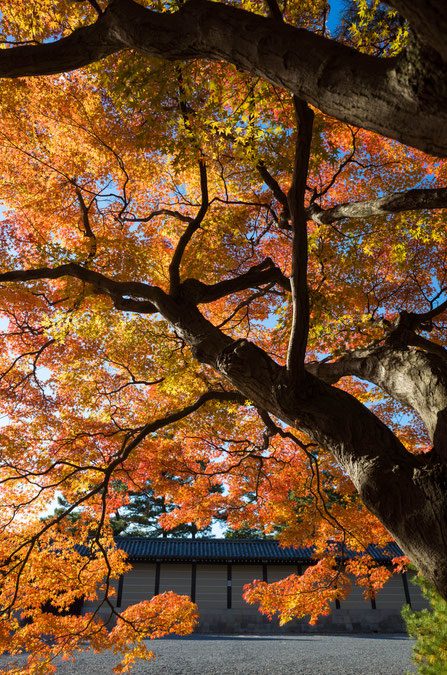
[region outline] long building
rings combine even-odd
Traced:
[[[256,606],[247,604],[242,598],[243,586],[257,578],[271,583],[292,574],[302,574],[309,565],[315,564],[311,548],[289,547],[284,549],[274,540],[135,538],[117,538],[117,543],[128,555],[133,568],[119,580],[115,602],[119,610],[169,590],[188,596],[198,605],[200,616],[198,632],[209,633],[257,634],[262,633],[337,632],[401,632],[405,630],[401,614],[402,607],[406,604],[417,610],[428,606],[418,587],[411,583],[407,573],[394,574],[374,599],[365,601],[361,589],[355,586],[346,600],[335,602],[330,616],[324,617],[314,626],[310,626],[306,619],[293,620],[281,628],[277,620],[270,621],[257,610]],[[390,564],[393,557],[403,555],[396,543],[390,543],[384,550],[370,545],[367,552],[381,564]],[[85,603],[83,612],[96,608],[93,603]]]

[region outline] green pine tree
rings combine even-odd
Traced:
[[[420,611],[412,611],[409,606],[404,607],[402,614],[405,621],[409,635],[417,639],[413,651],[413,660],[418,668],[418,672],[422,675],[444,675],[447,671],[447,603],[422,576],[418,575],[413,579],[422,589],[423,594],[429,601],[431,608]]]
[[[110,521],[115,536],[152,537],[184,537],[209,536],[211,532],[211,526],[200,531],[194,523],[182,524],[168,531],[164,530],[158,522],[159,517],[163,514],[170,512],[178,506],[167,502],[163,496],[156,496],[148,481],[141,491],[127,491],[128,503],[117,511]],[[122,484],[123,490],[127,490],[126,485]],[[116,490],[120,486],[114,485]]]
[[[113,488],[126,493],[129,500],[128,504],[117,509],[110,519],[110,525],[115,536],[148,537],[170,537],[189,538],[211,536],[211,526],[201,530],[193,523],[182,524],[168,531],[164,530],[158,522],[159,517],[165,513],[169,513],[177,507],[173,504],[167,503],[163,496],[156,496],[148,481],[142,490],[129,491],[126,485],[115,480]],[[58,495],[57,500],[57,505],[52,513],[42,517],[43,521],[55,518],[67,510],[70,505],[64,495]],[[82,514],[78,509],[67,516],[75,532],[76,524]]]
[[[224,538],[227,539],[268,539],[268,538],[272,539],[276,538],[273,536],[265,535],[263,531],[257,528],[252,528],[248,526],[244,526],[238,529],[229,528],[225,531]]]

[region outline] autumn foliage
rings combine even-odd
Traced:
[[[0,550],[1,596],[0,647],[12,654],[31,651],[27,673],[50,672],[53,657],[78,650],[86,640],[96,649],[125,653],[118,672],[131,666],[135,658],[151,658],[141,639],[194,630],[197,609],[188,599],[165,593],[119,614],[114,605],[118,577],[130,567],[114,543],[109,520],[118,507],[126,506],[127,494],[150,483],[153,494],[180,506],[159,519],[166,530],[191,521],[204,528],[217,517],[232,527],[255,527],[267,534],[276,532],[284,545],[315,546],[315,565],[274,585],[255,581],[244,597],[270,616],[277,612],[282,620],[329,613],[330,602],[349,594],[351,573],[370,598],[386,582],[391,571],[376,564],[364,551],[369,542],[383,546],[391,539],[388,531],[362,503],[350,477],[330,451],[230,385],[218,368],[212,367],[166,303],[160,311],[156,293],[198,305],[201,317],[242,348],[249,341],[283,368],[287,365],[294,314],[290,282],[295,242],[287,196],[297,180],[294,170],[302,128],[312,118],[302,207],[307,227],[307,278],[296,287],[308,291],[307,364],[335,359],[385,340],[401,310],[421,313],[440,304],[445,291],[447,247],[443,212],[405,209],[332,219],[321,215],[341,204],[372,200],[394,193],[446,183],[446,164],[395,142],[338,121],[301,103],[269,82],[219,61],[163,61],[136,52],[122,51],[77,71],[0,81],[1,282],[1,361]],[[108,3],[10,0],[1,4],[4,48],[20,42],[36,44],[69,35],[77,26],[92,23]],[[408,452],[419,456],[431,449],[430,439],[418,415],[377,387],[347,376],[336,385],[370,408],[394,433]],[[354,28],[338,37],[371,54],[379,47],[391,56],[404,46],[408,34],[400,23],[390,37],[390,22],[362,13]],[[325,1],[288,2],[286,21],[320,33],[329,11]],[[97,615],[71,616],[69,607],[78,599],[94,599],[110,613],[108,626]],[[41,520],[61,492],[70,506],[54,519]],[[443,316],[430,329],[433,342],[443,345]],[[253,13],[265,13],[262,2],[235,2]],[[172,9],[169,2],[143,2],[158,11]],[[340,551],[358,554],[347,567]],[[75,531],[68,516],[77,511]],[[49,602],[60,614],[46,611]]]

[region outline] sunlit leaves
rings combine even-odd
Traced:
[[[315,625],[318,616],[330,614],[331,609],[329,603],[347,596],[349,592],[350,584],[346,575],[337,568],[334,558],[325,558],[313,566],[308,567],[302,576],[292,575],[276,583],[268,584],[256,580],[251,586],[246,586],[244,596],[249,603],[259,603],[259,610],[271,618],[276,612],[280,615],[280,626],[293,618],[300,618],[310,614],[310,623]]]
[[[232,528],[247,527],[278,537],[283,545],[314,545],[314,563],[302,577],[293,576],[277,584],[256,583],[245,596],[269,616],[278,611],[282,621],[307,616],[313,621],[349,592],[348,571],[371,597],[386,581],[388,572],[363,554],[368,543],[385,545],[390,535],[362,505],[351,482],[328,453],[284,425],[270,431],[251,402],[209,402],[196,413],[144,436],[145,425],[195,402],[205,391],[225,391],[229,385],[211,366],[195,358],[176,327],[156,313],[153,305],[127,306],[133,286],[120,299],[97,285],[66,277],[3,285],[1,299],[2,350],[0,357],[3,425],[0,430],[0,557],[3,565],[2,604],[11,608],[0,621],[0,647],[14,653],[32,648],[28,672],[50,672],[54,654],[75,651],[85,637],[98,650],[110,648],[126,654],[117,671],[125,672],[137,658],[152,658],[141,637],[192,631],[197,611],[187,599],[165,594],[116,615],[116,579],[129,568],[113,542],[109,519],[126,505],[127,493],[150,485],[154,497],[178,506],[159,519],[166,531],[184,522],[206,527],[217,518]],[[293,105],[288,93],[221,62],[167,62],[124,51],[80,71],[62,75],[1,82],[0,197],[3,206],[0,245],[2,271],[78,264],[118,282],[141,282],[169,291],[171,259],[181,238],[204,204],[201,170],[206,167],[208,200],[206,212],[182,257],[178,276],[211,285],[232,279],[268,258],[287,277],[291,272],[291,233],[285,204],[291,181],[297,132]],[[438,302],[446,290],[445,216],[418,212],[323,224],[308,222],[310,325],[307,360],[326,358],[382,341],[399,311],[424,311]],[[316,111],[305,205],[327,209],[341,203],[370,199],[447,179],[445,163],[432,161],[395,143],[333,120]],[[234,340],[246,338],[284,365],[291,322],[291,301],[286,284],[271,283],[235,292],[199,306],[204,318]],[[91,3],[37,1],[3,3],[2,16],[3,42],[52,40],[96,19]],[[394,55],[407,39],[396,14],[360,0],[356,20],[346,16],[343,38],[362,51]],[[377,390],[350,378],[337,384],[374,410],[412,452],[426,451],[429,443],[421,422]],[[326,31],[327,1],[287,2],[285,21],[322,34]],[[82,596],[98,603],[118,623],[110,633],[99,615],[76,617],[45,611],[51,606],[64,614]],[[42,520],[55,496],[63,492],[67,505],[65,514]],[[247,11],[267,14],[263,1],[234,2]],[[260,162],[279,185],[275,193],[261,178]],[[433,328],[434,339],[444,345],[446,327],[441,319]],[[176,11],[175,2],[144,2],[155,10]],[[343,550],[357,554],[348,569],[343,567]],[[172,301],[188,305],[187,292]],[[19,627],[20,617],[34,622]]]
[[[114,649],[122,652],[126,655],[113,672],[128,672],[136,659],[150,660],[154,655],[141,641],[147,636],[158,638],[173,633],[177,635],[185,635],[193,631],[197,623],[198,616],[197,607],[187,596],[178,596],[169,591],[155,597],[148,601],[144,601],[125,610],[111,634],[110,639]]]
[[[351,44],[360,51],[367,53],[390,56],[396,56],[404,47],[408,38],[408,26],[395,10],[386,6],[378,0],[354,0],[350,3],[347,14],[344,18],[343,25],[340,32],[346,36]]]

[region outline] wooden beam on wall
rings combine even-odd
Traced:
[[[232,607],[232,567],[231,563],[228,563],[227,566],[227,609],[231,609]]]
[[[118,583],[117,596],[117,601],[116,605],[118,609],[120,607],[122,606],[123,584],[124,586],[124,575],[120,575]]]
[[[155,574],[154,595],[155,596],[157,596],[160,592],[160,576],[161,564],[160,562],[156,562]]]
[[[194,561],[191,565],[191,601],[195,603],[196,593],[196,564]]]
[[[408,583],[407,572],[403,572],[401,573],[404,590],[406,601],[406,602],[410,607],[411,609],[411,599],[409,587]]]
[[[267,564],[265,563],[264,562],[262,566],[263,570],[263,580],[264,582],[268,582],[268,573]]]

